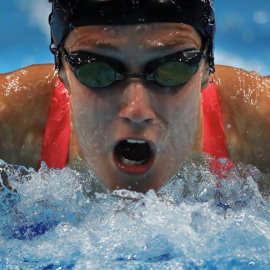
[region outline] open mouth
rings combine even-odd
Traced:
[[[126,173],[132,173],[134,174],[143,173],[150,169],[153,163],[154,155],[150,145],[147,141],[143,140],[127,139],[128,140],[123,140],[118,143],[115,147],[114,152],[114,158],[116,166],[122,171]]]

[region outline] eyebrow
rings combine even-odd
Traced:
[[[192,47],[199,47],[203,44],[199,44],[197,40],[192,36],[193,32],[196,32],[195,29],[188,25],[182,24],[178,25],[171,24],[167,25],[163,25],[163,28],[166,33],[165,39],[156,33],[152,37],[152,39],[141,39],[140,45],[145,50],[154,52],[165,51],[173,48],[177,48],[177,46]],[[122,47],[126,44],[121,42],[117,39],[117,35],[115,36],[102,37],[102,35],[93,36],[86,33],[88,35],[74,40],[72,45],[68,47],[71,49],[77,45],[88,47],[91,47],[102,50],[109,50],[113,52],[120,52]],[[146,26],[140,25],[139,30]],[[153,25],[154,29],[160,26]],[[118,33],[116,30],[116,34]]]
[[[71,49],[76,45],[79,43],[80,43],[80,46],[89,46],[90,43],[91,45],[91,47],[99,49],[109,50],[117,52],[118,51],[120,51],[119,47],[122,45],[118,42],[113,42],[112,44],[112,41],[100,40],[88,39],[84,39],[82,40],[78,40],[70,47]]]
[[[155,42],[148,40],[144,40],[146,41],[142,44],[145,50],[148,51],[153,52],[166,51],[170,49],[176,48],[178,46],[184,45],[188,47],[188,48],[193,47],[195,47],[195,44],[190,45],[192,44],[187,43],[182,39],[177,39],[179,40],[174,40],[170,42],[157,41]],[[114,52],[121,52],[120,48],[125,45],[119,42],[115,41],[116,42],[102,40],[98,40],[95,42],[91,42],[91,47],[96,49],[107,50]],[[80,42],[81,47],[82,46],[89,46],[89,40],[84,40]]]
[[[175,33],[169,37],[167,36],[166,35],[166,39],[154,40],[146,40],[145,44],[144,44],[146,49],[149,50],[147,49],[154,51],[166,50],[170,49],[175,48],[178,46],[184,46],[193,47],[202,45],[200,44],[196,41],[197,40],[192,38],[188,35],[183,35],[183,31],[181,35],[178,35],[178,33]],[[153,47],[153,43],[155,44]]]
[[[156,52],[169,50],[170,49],[178,47],[176,46],[194,47],[199,44],[193,39],[188,36],[190,35],[182,35],[178,36],[176,32],[173,36],[169,37],[167,35],[165,39],[160,39],[160,37],[157,37],[152,40],[147,39],[143,39],[141,43],[140,43],[146,51]],[[115,38],[99,39],[89,36],[89,37],[76,40],[70,47],[70,49],[77,45],[89,47],[89,44],[93,48],[103,50],[108,50],[114,52],[120,52],[122,47],[126,45]]]
[[[167,42],[157,41],[159,42],[148,41],[144,44],[144,48],[148,51],[156,52],[159,51],[165,51],[171,49],[176,48],[179,46],[194,47],[197,45],[185,42],[183,39],[177,39],[179,40],[174,40],[170,42],[166,41]],[[153,44],[154,42],[154,46]]]

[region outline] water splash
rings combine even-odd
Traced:
[[[258,73],[254,72],[248,72],[244,70],[238,69],[236,69],[237,73],[237,77],[239,81],[239,88],[237,91],[237,96],[239,96],[243,97],[243,101],[248,104],[255,106],[258,106],[259,102],[259,100],[261,97],[264,91],[266,91],[268,91],[269,87],[269,80],[266,78],[262,78]],[[268,92],[267,92],[267,96],[268,96]]]
[[[259,191],[257,183],[264,177],[255,167],[240,165],[226,173],[226,177],[220,179],[210,172],[206,162],[194,162],[188,161],[169,183],[157,194],[151,190],[146,195],[125,190],[119,190],[112,193],[105,191],[97,193],[92,192],[96,182],[92,173],[83,174],[68,168],[61,170],[49,170],[45,165],[37,172],[30,170],[28,175],[23,175],[18,167],[3,167],[12,186],[16,189],[18,193],[6,191],[5,196],[13,201],[9,204],[3,198],[0,205],[5,205],[1,212],[0,237],[0,269],[159,269],[239,269],[266,269],[270,264],[270,224],[269,201],[267,196],[263,197]],[[90,188],[85,189],[84,181],[91,182]],[[92,195],[84,196],[87,189]]]

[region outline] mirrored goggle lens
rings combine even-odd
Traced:
[[[100,88],[109,86],[117,80],[122,80],[125,78],[124,75],[119,74],[116,70],[109,65],[105,63],[99,62],[93,62],[80,66],[76,71],[76,77],[84,84],[90,87],[96,88]],[[148,75],[145,79],[150,81],[154,81],[163,86],[168,87],[172,87],[182,85],[186,83],[198,69],[197,64],[193,67],[181,62],[169,62],[159,66],[152,74]],[[133,77],[127,75],[129,77]]]
[[[198,69],[197,66],[193,67],[181,62],[168,62],[158,67],[152,74],[147,77],[148,80],[153,80],[155,81],[162,86],[171,87],[182,85],[186,83],[192,76],[196,71]]]
[[[84,84],[90,87],[97,88],[102,87],[106,87],[110,85],[116,80],[118,79],[116,71],[110,66],[108,64],[100,62],[92,62],[94,63],[90,63],[80,66],[76,71],[76,77]]]

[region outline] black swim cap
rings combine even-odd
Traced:
[[[51,28],[51,44],[50,48],[55,56],[56,62],[56,69],[59,69],[60,60],[59,49],[63,44],[65,39],[69,33],[77,27],[89,25],[118,25],[175,22],[185,23],[194,27],[202,37],[204,43],[207,47],[208,51],[208,60],[211,72],[214,72],[213,40],[215,32],[215,18],[213,4],[213,0],[49,0],[52,4],[52,13],[50,14],[49,21]]]

